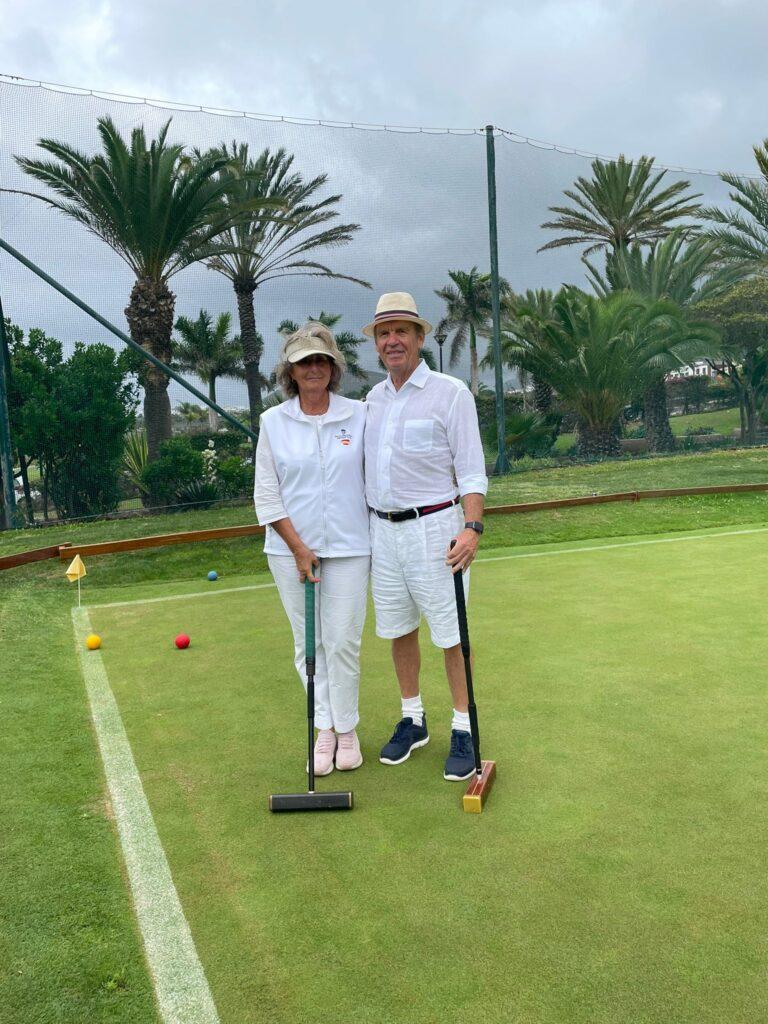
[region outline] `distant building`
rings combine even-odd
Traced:
[[[683,366],[674,371],[667,374],[665,379],[671,382],[692,377],[708,377],[712,379],[717,378],[717,371],[712,368],[706,360],[700,360],[689,365]]]

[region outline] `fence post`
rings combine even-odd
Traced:
[[[0,299],[0,470],[2,474],[3,494],[3,517],[2,528],[11,529],[18,527],[15,497],[12,448],[7,397],[10,380],[10,359],[7,342],[2,304]]]
[[[500,303],[496,201],[495,156],[494,128],[491,124],[485,127],[486,137],[490,255],[492,308],[492,337],[495,373],[495,396],[498,451],[495,469],[496,474],[506,473],[509,468],[506,451],[505,436],[504,396],[501,355],[500,322]]]

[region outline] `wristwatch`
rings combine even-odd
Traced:
[[[474,531],[479,535],[483,534],[484,528],[483,522],[478,521],[469,521],[464,523],[466,529],[470,529]]]

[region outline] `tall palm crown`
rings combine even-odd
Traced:
[[[247,144],[233,142],[230,147],[224,144],[214,152],[227,163],[219,174],[228,183],[230,202],[236,207],[248,202],[264,200],[280,204],[282,213],[277,218],[257,209],[251,218],[238,223],[227,233],[231,253],[212,256],[207,265],[231,279],[237,297],[241,339],[243,344],[252,428],[257,429],[261,407],[262,378],[260,368],[263,347],[258,341],[255,323],[254,292],[265,283],[281,277],[316,276],[348,280],[370,288],[367,282],[336,271],[327,265],[307,256],[321,249],[340,247],[350,242],[360,225],[331,223],[339,216],[337,207],[342,198],[340,194],[319,197],[329,178],[324,174],[308,179],[292,169],[294,157],[281,148],[273,152],[266,148],[255,160],[250,157]]]
[[[702,211],[703,216],[718,226],[709,229],[707,233],[718,245],[723,256],[728,260],[747,261],[753,269],[764,272],[768,267],[768,138],[762,144],[752,148],[763,180],[749,180],[730,173],[721,173],[720,178],[731,187],[730,199],[739,209],[735,211],[709,207]]]
[[[197,160],[189,159],[182,145],[168,142],[169,119],[149,146],[143,126],[132,130],[129,141],[123,138],[109,116],[98,119],[97,128],[103,152],[90,156],[54,139],[41,139],[38,144],[52,159],[15,158],[24,171],[50,189],[50,194],[27,193],[74,219],[107,244],[128,264],[136,278],[126,312],[132,339],[166,363],[170,360],[175,297],[168,285],[169,278],[194,262],[225,253],[230,244],[223,234],[240,222],[244,214],[235,202],[228,201],[231,184],[224,172],[229,159],[224,153],[210,153]],[[145,417],[150,457],[155,457],[160,443],[172,434],[167,375],[150,364],[142,366],[140,374],[145,393]]]
[[[622,409],[660,370],[687,362],[706,345],[712,345],[717,333],[706,325],[687,321],[676,304],[668,301],[646,302],[628,292],[619,292],[606,297],[593,297],[573,288],[564,288],[554,301],[551,318],[545,319],[534,309],[519,309],[520,323],[534,324],[539,321],[537,331],[522,331],[517,340],[516,363],[553,386],[563,402],[576,412],[579,420],[579,442],[584,455],[613,454],[619,451],[617,424]]]
[[[202,308],[196,321],[180,315],[174,327],[180,336],[174,343],[175,364],[182,370],[194,372],[208,387],[209,398],[216,402],[216,382],[221,377],[244,378],[243,355],[239,336],[230,336],[232,317],[229,312],[220,313],[214,325],[211,315]],[[208,409],[210,428],[217,429],[218,419],[214,410]]]
[[[572,245],[587,245],[584,255],[598,250],[628,248],[632,243],[649,244],[667,235],[673,222],[681,218],[696,216],[700,210],[699,194],[689,194],[690,182],[679,181],[660,188],[667,171],[653,172],[654,157],[641,156],[637,161],[628,160],[622,155],[617,160],[607,161],[596,159],[592,164],[593,178],[577,177],[574,188],[564,190],[564,195],[576,205],[550,207],[551,212],[560,215],[554,220],[546,222],[541,227],[567,233],[546,243],[538,251]]]
[[[486,333],[492,310],[491,274],[480,273],[475,265],[469,272],[459,270],[447,272],[452,284],[435,291],[436,295],[446,303],[446,312],[438,326],[437,331],[453,332],[448,365],[453,366],[458,360],[468,340],[470,349],[471,389],[474,395],[478,396],[479,386],[477,343],[477,335]]]
[[[666,237],[645,250],[638,244],[609,255],[606,262],[605,274],[601,274],[589,261],[585,260],[589,276],[597,294],[605,296],[616,290],[630,290],[649,299],[669,299],[681,306],[689,308],[722,295],[749,272],[749,267],[742,262],[722,266],[719,245],[715,240],[704,236],[691,238],[686,228],[676,227]]]

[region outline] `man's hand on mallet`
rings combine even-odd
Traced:
[[[446,564],[451,567],[452,572],[465,571],[475,558],[480,538],[477,532],[472,529],[464,529],[454,539],[446,552]]]

